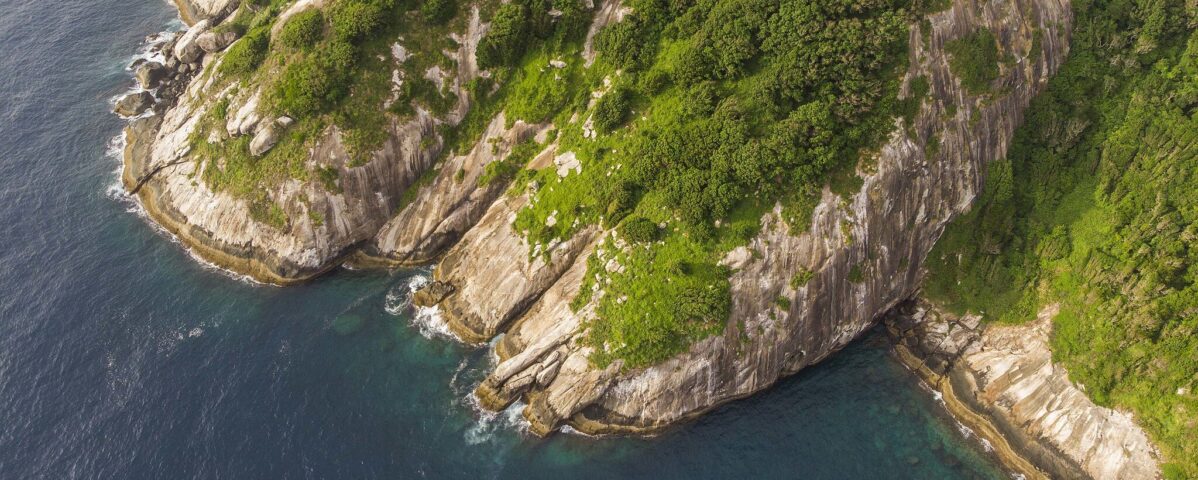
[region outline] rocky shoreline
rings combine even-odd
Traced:
[[[1052,362],[1048,341],[1056,306],[1046,307],[1035,320],[1023,325],[986,325],[978,315],[955,316],[921,299],[900,306],[886,316],[883,323],[894,342],[895,355],[930,387],[941,393],[951,414],[993,445],[997,454],[1012,469],[1030,478],[1160,479],[1160,454],[1129,414],[1097,406],[1071,381],[1063,368]]]
[[[335,128],[323,133],[309,160],[338,172],[338,192],[328,192],[315,182],[292,181],[269,193],[294,219],[283,229],[254,220],[245,202],[192,180],[200,168],[188,157],[187,137],[216,97],[225,95],[240,124],[229,131],[257,137],[283,119],[256,119],[254,86],[234,95],[215,91],[202,74],[219,64],[219,52],[237,40],[207,32],[237,7],[237,0],[177,0],[183,20],[194,27],[161,47],[164,63],[137,65],[143,90],[117,102],[123,116],[134,117],[126,132],[124,183],[138,197],[150,217],[211,263],[265,282],[284,285],[303,282],[346,263],[382,267],[436,263],[433,282],[414,297],[414,304],[439,307],[451,330],[466,342],[482,344],[500,335],[494,350],[501,361],[475,391],[482,405],[497,410],[523,399],[532,433],[546,435],[563,425],[591,434],[650,434],[771,386],[779,379],[826,358],[874,326],[878,318],[919,289],[924,259],[948,222],[966,210],[982,186],[986,163],[1002,157],[1030,99],[1039,92],[1067,55],[1072,14],[1068,0],[960,0],[911,30],[912,53],[906,83],[925,77],[932,90],[909,127],[892,136],[869,168],[858,168],[862,190],[846,199],[825,189],[806,233],[790,232],[777,208],[762,219],[762,232],[746,246],[731,252],[723,262],[733,269],[733,313],[724,334],[697,342],[689,351],[659,365],[627,372],[618,361],[600,371],[588,362],[590,351],[579,342],[583,323],[594,314],[594,302],[575,310],[570,305],[582,282],[587,258],[609,233],[591,227],[532,256],[525,238],[510,226],[516,211],[528,204],[529,195],[504,196],[505,183],[477,186],[484,165],[506,158],[516,143],[545,134],[553,125],[507,124],[500,112],[473,148],[433,165],[443,143],[434,126],[461,121],[471,105],[464,83],[481,75],[473,57],[483,31],[476,9],[452,56],[458,68],[451,86],[461,100],[444,119],[420,111],[414,118],[388,126],[390,138],[366,165],[349,166]],[[1004,65],[992,94],[968,94],[949,70],[944,43],[980,28],[992,30],[1004,54],[1019,61]],[[568,165],[571,155],[550,142],[528,168]],[[597,7],[591,32],[623,16],[618,0],[608,0]],[[1048,472],[1089,473],[1056,466],[1033,452],[1028,458]],[[910,360],[921,356],[901,342],[897,348],[915,371],[937,372]],[[1038,471],[1012,456],[1011,463],[1031,477]],[[800,271],[812,274],[805,285],[790,285]],[[1022,452],[1026,442],[1012,440],[1011,452]],[[308,219],[314,211],[326,220],[319,225]],[[792,299],[784,309],[775,300],[783,295]]]

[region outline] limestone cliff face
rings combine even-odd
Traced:
[[[1097,406],[1077,387],[1070,382],[1065,369],[1053,363],[1048,341],[1056,306],[1045,307],[1036,320],[1024,325],[981,325],[978,316],[958,317],[938,310],[929,303],[920,302],[900,308],[886,319],[887,327],[899,342],[899,347],[920,363],[912,366],[918,369],[926,368],[949,402],[957,400],[990,420],[1005,439],[1023,456],[1033,460],[1055,478],[1134,479],[1160,479],[1159,454],[1143,430],[1137,426],[1129,414]]]
[[[967,208],[982,186],[985,163],[1002,156],[1026,106],[1065,58],[1072,16],[1066,0],[957,0],[949,10],[931,16],[927,43],[917,27],[911,33],[912,52],[908,79],[925,75],[933,88],[912,127],[894,135],[871,165],[858,172],[865,180],[862,190],[847,200],[826,191],[806,232],[791,232],[776,212],[764,216],[762,233],[744,250],[733,251],[725,261],[737,271],[732,278],[733,312],[723,335],[700,341],[687,352],[651,368],[621,371],[618,364],[599,372],[586,361],[590,352],[577,341],[592,305],[574,313],[567,307],[582,279],[581,255],[564,255],[540,266],[521,263],[527,248],[507,226],[483,221],[490,243],[484,248],[463,245],[438,268],[438,278],[459,288],[445,306],[454,330],[474,332],[465,338],[478,341],[507,328],[507,334],[497,345],[502,361],[477,390],[483,403],[497,409],[522,396],[530,402],[524,413],[535,432],[546,433],[566,422],[586,432],[639,432],[655,429],[699,414],[722,403],[757,392],[840,349],[874,323],[875,318],[911,294],[918,285],[921,265],[946,224]],[[943,44],[980,28],[991,29],[1008,59],[989,95],[967,95],[949,69]],[[517,294],[494,288],[463,288],[457,282],[478,282],[483,277],[493,286],[516,285]],[[796,291],[789,286],[790,278],[804,269],[816,275]],[[508,217],[515,208],[501,201],[486,216]],[[781,311],[773,300],[782,294],[792,299],[789,310]],[[531,296],[538,297],[523,316],[511,322],[514,311],[522,311]],[[472,314],[457,314],[460,305],[484,305]],[[526,282],[538,273],[556,278],[556,282]],[[1042,52],[1029,52],[1038,34]],[[592,243],[592,231],[583,240],[575,244]]]

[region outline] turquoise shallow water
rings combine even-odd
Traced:
[[[490,361],[484,350],[466,348],[439,336],[404,307],[410,281],[426,272],[337,272],[310,285],[284,289],[248,284],[203,266],[145,221],[115,190],[117,161],[108,152],[122,124],[107,113],[110,99],[131,85],[125,66],[145,36],[171,26],[175,12],[161,0],[0,0],[0,478],[729,478],[1006,478],[978,442],[963,435],[931,396],[889,356],[883,342],[868,338],[772,389],[650,439],[592,438],[561,434],[545,440],[527,437],[515,411],[481,415],[467,397]],[[360,326],[335,319],[360,316]]]

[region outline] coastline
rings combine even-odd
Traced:
[[[946,409],[954,419],[972,431],[980,438],[989,443],[1000,463],[1012,471],[1030,480],[1046,480],[1057,477],[1048,474],[1030,460],[1031,456],[1020,451],[1012,445],[1008,436],[1002,433],[992,417],[983,412],[973,408],[959,397],[950,377],[933,372],[923,361],[918,358],[905,346],[897,342],[893,347],[894,357],[914,374],[925,385],[931,390],[940,394]]]
[[[1047,463],[1043,454],[1028,453],[1035,441],[1018,435],[1018,428],[985,406],[986,400],[978,397],[975,383],[962,372],[953,369],[944,374],[937,373],[915,353],[897,340],[894,346],[895,356],[927,385],[943,395],[945,406],[954,417],[992,445],[996,455],[1005,466],[1027,478],[1073,477],[1081,470],[1058,452],[1049,452],[1061,457]],[[239,273],[260,282],[284,286],[304,283],[337,268],[345,262],[369,268],[392,268],[406,264],[370,254],[358,245],[350,246],[319,270],[305,270],[292,265],[273,264],[268,259],[278,257],[262,254],[260,247],[221,244],[201,229],[187,223],[174,212],[160,204],[162,191],[156,181],[150,180],[141,187],[135,196],[150,219],[172,235],[196,255],[220,268]],[[721,404],[693,411],[665,425],[638,426],[614,412],[582,410],[563,421],[585,435],[651,435],[702,415]],[[131,191],[139,182],[157,126],[149,121],[133,121],[126,128],[128,142],[123,153],[122,183]],[[460,338],[472,344],[488,340],[460,326],[451,312],[444,312],[449,328]],[[552,430],[552,422],[537,421],[537,408],[524,409],[524,416],[530,420],[533,432],[544,436]],[[189,26],[195,23],[195,13],[185,0],[174,0],[181,20]],[[479,398],[485,404],[499,404],[501,399],[497,395],[487,395],[480,386]],[[538,404],[539,395],[531,392],[526,399],[530,408]],[[729,401],[753,395],[755,391],[729,399]]]
[[[1049,341],[1053,318],[1058,312],[1057,305],[1044,306],[1035,319],[1019,325],[985,325],[979,315],[954,316],[919,298],[898,307],[882,319],[898,359],[927,386],[941,395],[947,410],[960,422],[991,444],[1004,465],[1028,478],[1161,479],[1160,452],[1130,414],[1096,405],[1053,359]]]
[[[222,248],[201,237],[202,231],[175,218],[158,204],[159,191],[156,182],[152,179],[143,184],[134,196],[145,212],[147,217],[179,240],[182,245],[206,261],[216,266],[250,278],[258,282],[282,286],[302,284],[340,266],[341,262],[331,262],[324,268],[317,271],[305,272],[298,270],[296,275],[280,275],[278,266],[273,266],[259,259],[251,245],[244,256],[230,253],[231,248]],[[158,129],[142,122],[150,122],[150,117],[129,123],[125,130],[127,142],[123,154],[122,183],[128,192],[138,184],[139,173],[145,167],[140,163],[149,156],[149,134]],[[353,250],[342,255],[343,259],[352,256]]]

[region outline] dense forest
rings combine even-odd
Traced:
[[[1190,1],[1073,1],[1076,23],[1069,60],[1044,93],[1035,99],[1006,159],[990,165],[984,193],[970,214],[952,224],[931,256],[926,294],[951,309],[985,314],[988,320],[1012,323],[1029,321],[1045,304],[1060,303],[1051,340],[1054,357],[1097,403],[1131,411],[1164,450],[1166,478],[1198,478],[1198,240],[1198,41],[1198,12]]]

